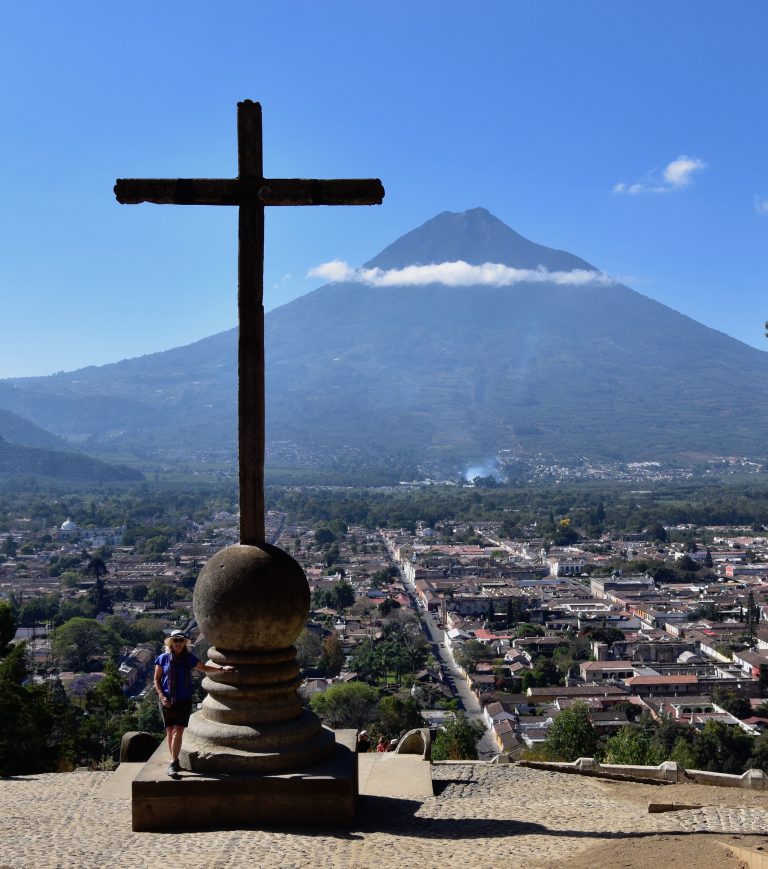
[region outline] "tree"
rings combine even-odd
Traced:
[[[454,656],[457,663],[468,673],[474,672],[478,663],[490,660],[492,656],[486,646],[477,640],[466,640],[456,652]]]
[[[335,602],[335,608],[338,610],[343,610],[352,606],[355,601],[355,595],[354,590],[350,584],[344,580],[335,584],[333,591]]]
[[[495,612],[494,607],[494,603],[491,598],[488,603],[488,607],[486,616],[486,620],[492,627],[494,620]]]
[[[18,612],[18,622],[23,626],[27,627],[32,626],[38,623],[47,621],[55,617],[59,609],[59,599],[57,595],[47,595],[29,600],[21,606]]]
[[[138,618],[131,626],[137,642],[148,642],[161,643],[165,635],[164,623],[161,619],[145,618]]]
[[[0,601],[0,658],[4,656],[8,651],[10,642],[14,639],[17,627],[15,614],[12,606],[7,601]]]
[[[336,535],[327,527],[321,527],[316,530],[314,536],[315,542],[317,546],[328,546],[336,541]]]
[[[342,646],[337,632],[334,630],[322,641],[321,662],[326,675],[333,676],[338,675],[341,669],[344,659]]]
[[[566,517],[558,522],[553,537],[553,543],[558,546],[566,546],[576,542],[579,538],[578,534],[572,526],[570,518]]]
[[[340,551],[338,543],[333,542],[324,553],[323,562],[326,568],[329,568],[341,560]]]
[[[732,727],[718,721],[708,720],[702,730],[696,734],[693,746],[693,756],[694,768],[710,771],[734,774],[743,772],[752,752],[753,739],[737,727]]]
[[[316,632],[305,627],[300,635],[295,642],[295,646],[297,650],[297,660],[300,667],[304,669],[316,666],[317,661],[321,653],[323,644],[321,636]]]
[[[384,567],[373,573],[370,579],[370,584],[372,588],[378,588],[389,583],[391,579],[397,577],[398,571],[396,567]]]
[[[2,548],[0,551],[4,555],[10,558],[15,558],[18,547],[11,534],[9,534],[5,539],[3,543]]]
[[[558,685],[563,683],[563,677],[557,666],[552,659],[543,657],[534,664],[532,671],[533,679],[536,686],[543,687]]]
[[[66,699],[60,702],[53,697],[48,685],[24,685],[29,673],[26,657],[26,643],[18,643],[0,663],[0,776],[19,775],[55,770],[68,747],[69,741],[61,730],[60,723],[65,713]]]
[[[469,723],[463,715],[459,715],[454,721],[450,722],[439,730],[432,745],[432,760],[476,760],[478,756],[477,749],[477,743],[482,733],[480,727]]]
[[[510,628],[518,622],[522,621],[526,614],[526,607],[524,601],[519,598],[515,597],[509,599],[507,603],[506,618],[506,628]]]
[[[399,609],[401,605],[397,601],[392,598],[387,597],[377,606],[382,617],[386,617],[393,609]]]
[[[325,691],[314,694],[310,700],[311,709],[322,718],[325,724],[333,728],[353,728],[360,729],[375,720],[379,695],[377,690],[370,686],[357,682],[334,684]]]
[[[747,629],[750,640],[754,640],[755,631],[756,627],[760,620],[760,608],[756,605],[753,592],[750,590],[748,595],[747,610],[746,619],[747,617]]]
[[[68,570],[61,573],[59,580],[59,583],[62,588],[70,589],[74,589],[78,587],[81,578],[76,571]]]
[[[139,583],[132,587],[130,591],[130,596],[131,600],[138,602],[146,599],[149,590],[147,584]]]
[[[398,694],[384,697],[380,700],[378,713],[381,732],[389,738],[398,737],[408,730],[423,726],[418,703],[413,697]]]
[[[113,609],[112,599],[111,595],[107,590],[103,579],[100,576],[96,578],[93,588],[88,593],[87,598],[92,605],[96,614],[101,613],[111,613]]]
[[[548,731],[544,745],[544,751],[547,759],[554,761],[561,761],[572,762],[581,757],[594,757],[598,754],[599,744],[599,737],[589,717],[589,711],[586,705],[579,701],[558,714]]]
[[[678,569],[685,572],[696,572],[701,569],[701,565],[694,560],[689,555],[685,554],[678,562]]]
[[[138,730],[156,734],[164,734],[164,725],[155,693],[154,691],[150,691],[140,702],[136,711],[136,725]]]
[[[515,630],[515,637],[518,638],[544,636],[545,632],[542,627],[528,623],[520,623]]]
[[[169,609],[175,600],[175,589],[173,585],[159,578],[153,581],[147,592],[148,596],[153,602],[154,606],[159,609]]]
[[[351,666],[361,680],[368,682],[376,682],[382,666],[382,660],[375,643],[370,636],[366,641],[360,642],[354,647],[351,658]]]
[[[89,658],[103,653],[107,639],[107,632],[96,620],[87,618],[77,617],[69,620],[55,630],[53,640],[53,651],[62,668],[78,670],[84,670],[87,666]]]
[[[95,556],[90,558],[83,571],[86,576],[92,576],[97,580],[108,574],[108,569],[103,559],[99,556]]]
[[[605,762],[613,764],[646,765],[656,765],[650,758],[652,751],[652,735],[643,729],[632,726],[624,726],[618,732],[607,741],[605,751]]]
[[[89,757],[98,762],[113,754],[119,744],[122,734],[135,726],[135,719],[129,713],[132,703],[124,696],[122,683],[116,666],[111,660],[105,665],[103,678],[87,696],[85,706],[86,712],[81,729],[81,735],[88,750]]]
[[[753,713],[751,704],[749,698],[731,689],[717,688],[712,694],[713,701],[722,708],[739,719],[749,718]]]

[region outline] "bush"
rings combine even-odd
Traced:
[[[379,696],[377,690],[370,686],[357,682],[332,685],[325,691],[313,695],[310,701],[311,709],[322,718],[325,724],[333,728],[362,728],[375,719]]]
[[[578,702],[559,713],[550,727],[544,744],[545,754],[549,760],[571,762],[581,757],[597,757],[599,753],[599,737],[590,719],[588,707],[583,702]]]
[[[478,756],[477,749],[477,743],[483,732],[481,727],[469,723],[463,716],[459,716],[439,731],[432,745],[432,760],[476,760]]]

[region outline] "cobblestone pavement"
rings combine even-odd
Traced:
[[[0,780],[0,867],[19,869],[88,869],[103,865],[116,869],[158,869],[178,865],[190,869],[232,869],[236,867],[344,869],[387,867],[429,869],[447,864],[471,867],[522,865],[529,867],[557,867],[590,849],[612,843],[618,856],[646,838],[672,835],[685,843],[687,834],[712,833],[746,836],[768,832],[768,810],[747,800],[740,807],[738,792],[728,805],[650,815],[645,806],[610,793],[595,780],[532,769],[476,764],[441,764],[433,767],[436,796],[420,801],[365,797],[353,832],[331,832],[325,829],[212,831],[183,833],[133,833],[130,828],[130,799],[99,795],[109,773],[81,772]],[[599,865],[631,865],[620,861]]]

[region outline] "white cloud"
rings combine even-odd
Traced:
[[[401,269],[352,268],[340,260],[334,260],[311,269],[307,276],[320,278],[333,282],[355,282],[377,287],[398,286],[423,286],[436,283],[451,286],[485,285],[490,286],[507,286],[524,282],[542,283],[547,282],[565,285],[609,284],[614,282],[608,276],[598,271],[583,269],[567,271],[550,271],[541,267],[534,269],[518,269],[495,263],[485,263],[481,265],[471,265],[463,261],[445,262],[436,264],[407,266]]]
[[[667,193],[685,188],[691,183],[694,173],[703,170],[707,165],[704,161],[697,157],[682,155],[670,162],[663,170],[654,169],[650,170],[639,180],[632,183],[619,182],[613,186],[612,192],[633,195],[644,193]]]
[[[754,198],[754,207],[757,214],[763,216],[768,216],[768,198],[762,198],[756,195]]]
[[[688,185],[694,172],[704,169],[706,165],[700,158],[688,157],[683,155],[668,164],[663,173],[664,180],[675,188],[680,188]]]

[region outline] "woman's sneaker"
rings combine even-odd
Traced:
[[[180,764],[178,760],[173,760],[169,765],[167,769],[167,775],[173,777],[178,774],[181,770]]]

